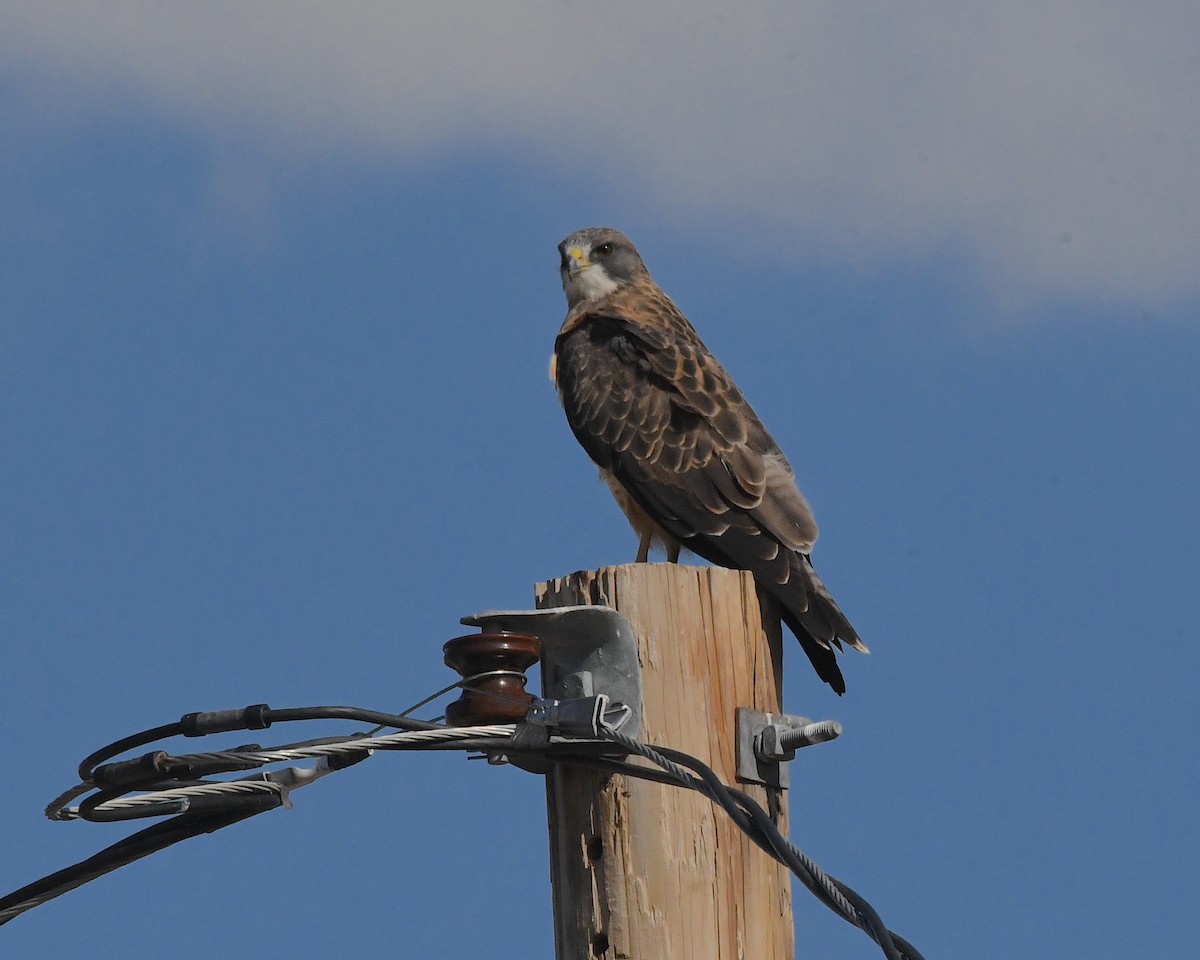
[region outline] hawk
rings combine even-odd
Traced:
[[[676,562],[682,547],[718,565],[751,571],[759,585],[778,600],[784,622],[796,636],[819,676],[841,695],[846,687],[833,650],[845,642],[865,654],[866,648],[814,570],[809,556],[818,533],[811,509],[798,488],[790,464],[727,372],[711,355],[688,320],[654,282],[636,248],[622,233],[610,228],[588,228],[569,235],[560,245],[561,278],[569,309],[556,339],[551,372],[571,429],[600,472],[639,537],[638,562],[647,561],[652,542],[661,544],[669,562]]]

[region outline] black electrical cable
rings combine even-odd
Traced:
[[[662,773],[624,761],[584,755],[564,755],[556,757],[558,761],[629,775],[656,782],[696,789],[717,802],[752,841],[790,869],[821,902],[848,921],[854,922],[835,901],[831,900],[812,874],[807,858],[796,857],[794,847],[783,836],[768,814],[753,798],[741,791],[723,784],[711,769],[695,758],[669,748],[652,748],[668,759],[704,773],[703,777],[679,777],[670,773]],[[870,904],[846,884],[829,875],[824,874],[859,915],[861,922],[855,923],[883,948],[887,956],[896,960],[923,960],[921,953],[905,939],[887,929]],[[719,797],[713,797],[705,787],[715,788]]]
[[[786,864],[820,900],[868,933],[879,945],[889,960],[905,960],[894,942],[894,937],[870,905],[852,889],[821,871],[784,836],[764,809],[744,792],[725,786],[707,765],[695,758],[670,748],[660,750],[666,758],[693,769],[711,789],[734,799],[756,823],[774,848],[776,857]],[[855,911],[856,917],[849,917],[824,888],[817,875],[826,877]],[[909,960],[922,960],[920,954],[910,956]]]
[[[691,755],[666,747],[649,747],[634,739],[609,734],[612,741],[654,762],[659,762],[653,755],[695,772],[699,776],[691,776],[684,770],[672,770],[668,764],[661,771],[637,765],[624,760],[581,752],[580,747],[595,747],[594,743],[552,744],[545,752],[554,761],[633,776],[655,782],[694,789],[704,794],[724,809],[734,822],[756,845],[789,868],[821,902],[848,921],[860,927],[879,944],[890,960],[924,960],[919,951],[905,939],[888,930],[870,904],[846,884],[823,871],[819,871],[841,895],[857,916],[848,916],[843,905],[832,898],[813,873],[818,868],[784,836],[766,810],[745,792],[724,784],[710,767]]]
[[[689,775],[680,775],[642,766],[627,761],[583,755],[555,755],[556,762],[565,762],[622,774],[669,785],[689,788],[703,793],[723,808],[737,826],[758,846],[770,856],[788,866],[825,905],[835,912],[844,915],[842,910],[820,887],[804,865],[791,863],[781,857],[777,849],[778,843],[773,841],[771,833],[781,836],[770,820],[772,831],[768,832],[739,805],[743,798],[751,803],[755,802],[741,791],[722,785],[716,797],[711,796],[705,781]]]
[[[737,823],[752,825],[768,845],[768,852],[787,865],[814,895],[832,909],[853,922],[853,918],[846,916],[844,908],[819,881],[814,871],[819,869],[784,837],[770,817],[754,799],[744,792],[725,785],[707,765],[690,755],[668,748],[652,748],[668,760],[693,770],[704,786],[701,790],[728,811],[736,807],[740,816],[731,815]],[[889,960],[899,959],[889,953]]]
[[[236,710],[186,714],[181,720],[140,731],[113,742],[90,754],[78,767],[83,790],[99,787],[79,804],[78,816],[98,823],[152,816],[173,816],[170,820],[139,831],[82,861],[51,874],[0,898],[0,926],[22,913],[112,871],[190,837],[210,833],[284,804],[284,791],[275,790],[228,796],[197,796],[182,800],[167,800],[128,810],[97,810],[97,806],[135,790],[168,789],[208,782],[196,777],[263,766],[267,761],[245,756],[251,748],[174,757],[160,750],[135,760],[104,764],[113,757],[163,739],[179,736],[199,736],[242,729],[262,729],[274,723],[324,719],[349,720],[412,731],[445,730],[445,726],[386,712],[347,706],[324,706],[272,709],[262,704]],[[474,738],[457,742],[455,749],[483,749],[495,746],[495,739]],[[366,750],[330,760],[330,766],[338,770],[370,755]],[[47,814],[57,819],[69,798],[80,794],[73,789],[51,804]],[[268,749],[279,749],[360,738],[356,735],[305,741]]]
[[[823,888],[813,871],[815,867],[779,830],[767,812],[750,796],[724,784],[708,766],[696,758],[671,748],[651,747],[610,728],[603,732],[610,740],[673,773],[677,781],[697,789],[723,808],[743,831],[762,847],[761,837],[769,843],[768,852],[787,866],[824,903],[845,919],[856,924],[875,940],[890,960],[923,960],[922,955],[905,940],[889,931],[870,904],[848,886],[821,871],[853,909],[858,917],[848,917],[842,907]],[[694,778],[674,767],[686,767],[698,775]],[[747,829],[746,818],[754,822],[755,829]]]
[[[346,719],[409,731],[445,729],[445,725],[415,719],[402,715],[349,706],[321,706],[315,707],[273,709],[268,712],[271,721],[280,722],[319,719]]]
[[[238,808],[248,801],[244,795],[227,794],[170,799],[129,808],[100,809],[103,805],[134,791],[145,792],[170,790],[219,782],[199,778],[217,773],[250,770],[281,761],[256,755],[318,745],[354,742],[366,739],[364,733],[262,747],[257,745],[216,753],[173,755],[161,753],[161,766],[181,776],[166,780],[161,774],[129,779],[110,785],[102,775],[111,764],[97,767],[92,781],[62,795],[46,809],[50,819],[70,819],[75,816],[93,822],[110,822],[172,815],[198,809],[213,811]],[[368,758],[372,751],[494,751],[498,745],[495,737],[470,737],[444,741],[391,744],[383,743],[324,758],[329,771],[343,769]],[[64,811],[66,805],[81,793],[99,787],[67,815]]]
[[[554,762],[571,764],[634,777],[657,783],[705,792],[703,782],[692,776],[681,777],[663,770],[638,765],[627,761],[596,755],[551,753]],[[735,804],[728,806],[722,805],[736,825],[758,846],[771,857],[779,859],[769,839],[763,835],[757,824],[752,820]]]
[[[184,814],[131,835],[84,860],[58,871],[0,898],[0,926],[29,910],[103,875],[181,841],[206,833],[210,833],[254,816],[270,807],[260,809],[210,814]]]
[[[84,759],[80,764],[77,772],[81,781],[87,781],[91,779],[93,769],[105,761],[126,752],[157,741],[182,734],[180,722],[176,722],[148,729],[125,737],[101,748]]]
[[[264,729],[273,723],[323,719],[346,719],[405,730],[421,730],[444,729],[441,725],[417,720],[400,715],[348,706],[324,706],[272,709],[264,703],[240,709],[187,714],[178,721],[136,733],[104,746],[84,759],[78,767],[80,781],[90,781],[96,767],[121,754],[156,741],[178,736],[199,736],[242,729]]]

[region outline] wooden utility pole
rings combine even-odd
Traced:
[[[696,792],[629,777],[557,765],[546,775],[556,960],[793,960],[793,935],[788,871],[748,840],[718,807]],[[749,573],[724,569],[644,563],[582,571],[537,587],[538,608],[600,603],[615,608],[630,621],[637,636],[644,694],[643,742],[678,748],[710,764],[725,783],[735,784],[735,709],[740,706],[771,713],[781,713],[781,626],[772,601],[760,597]],[[786,833],[786,807],[781,791],[739,784],[776,815]]]

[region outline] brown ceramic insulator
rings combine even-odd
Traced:
[[[488,673],[471,681],[458,700],[448,705],[445,714],[447,722],[454,726],[467,726],[517,722],[524,718],[534,697],[526,691],[524,671],[539,659],[541,642],[534,636],[512,633],[480,633],[458,637],[444,644],[444,662],[466,679]]]

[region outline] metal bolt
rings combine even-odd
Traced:
[[[797,749],[836,738],[842,731],[841,724],[836,721],[823,721],[815,723],[808,723],[798,727],[791,727],[781,724],[772,724],[765,727],[759,736],[755,752],[760,759],[767,761],[780,761],[793,759]]]
[[[798,729],[791,729],[781,734],[779,738],[779,745],[784,749],[794,749],[834,739],[842,733],[842,727],[840,722],[830,720],[808,724]]]

